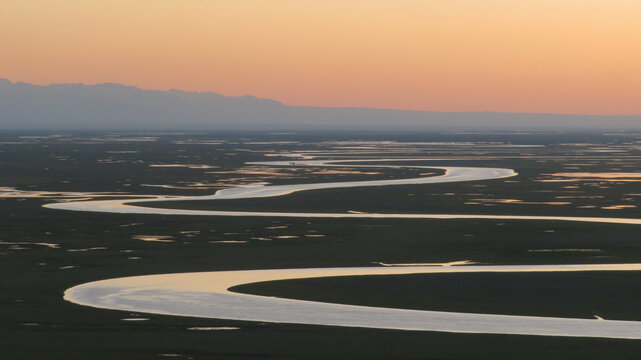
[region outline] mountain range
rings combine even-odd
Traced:
[[[283,130],[409,130],[439,131],[444,130],[505,130],[509,131],[526,130],[641,130],[641,116],[615,116],[482,112],[441,112],[356,108],[330,108],[289,106],[277,101],[249,96],[231,97],[209,92],[198,92],[146,90],[136,87],[110,83],[94,85],[72,84],[59,84],[43,86],[0,79],[0,130],[208,130],[255,130],[260,131]]]

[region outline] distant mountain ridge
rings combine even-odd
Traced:
[[[257,98],[252,96],[231,97],[209,92],[187,92],[179,90],[158,91],[110,83],[94,85],[72,84],[59,84],[43,86],[11,81],[0,78],[0,130],[248,130],[487,130],[641,130],[641,116],[610,116],[535,114],[481,112],[440,112],[347,108],[293,107],[274,100]]]

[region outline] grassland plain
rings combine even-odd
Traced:
[[[62,290],[80,283],[113,277],[175,272],[273,268],[367,266],[376,263],[415,263],[465,260],[493,264],[533,264],[638,262],[641,256],[637,227],[628,225],[478,220],[415,220],[244,218],[101,214],[54,211],[40,207],[52,198],[0,198],[1,327],[3,359],[68,359],[156,359],[172,356],[199,359],[228,358],[420,358],[443,359],[530,358],[636,358],[641,351],[640,341],[395,331],[258,323],[139,314],[81,307],[62,300]],[[0,141],[0,185],[26,190],[126,192],[136,194],[206,194],[231,184],[259,182],[288,183],[415,176],[416,170],[382,171],[378,174],[346,173],[332,175],[299,170],[273,175],[240,173],[244,162],[265,160],[265,155],[284,155],[312,151],[334,156],[390,155],[452,157],[429,164],[509,167],[520,172],[519,178],[487,182],[309,192],[276,198],[185,204],[193,208],[260,209],[336,211],[501,213],[639,217],[638,207],[605,208],[620,205],[638,206],[638,182],[602,180],[547,182],[534,180],[561,180],[558,176],[542,175],[564,172],[636,172],[639,164],[638,138],[630,135],[574,134],[396,134],[326,134],[270,135],[248,134],[59,134],[39,134],[26,138],[6,133]],[[611,319],[638,319],[639,273],[618,274],[548,274],[522,278],[525,274],[482,274],[325,279],[252,285],[251,291],[274,295],[384,306],[584,317],[599,315]],[[203,164],[219,168],[153,167],[165,164]],[[564,205],[535,204],[539,202],[571,202]],[[518,199],[522,203],[494,201],[498,199]],[[399,142],[378,142],[391,137]]]

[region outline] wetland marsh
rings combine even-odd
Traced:
[[[0,144],[1,196],[4,224],[0,238],[3,273],[4,352],[14,357],[83,358],[162,358],[166,354],[195,359],[260,356],[305,358],[312,352],[323,358],[374,357],[479,358],[493,350],[497,358],[599,358],[607,353],[632,359],[641,349],[637,340],[416,332],[192,318],[89,308],[63,301],[62,292],[79,284],[111,278],[170,273],[240,270],[357,267],[392,269],[382,265],[466,262],[482,266],[638,263],[641,259],[638,224],[555,221],[555,217],[640,219],[638,182],[641,134],[506,134],[388,134],[366,133],[342,134],[94,134],[3,134]],[[243,286],[243,292],[282,297],[391,308],[572,318],[638,321],[638,309],[630,299],[638,299],[639,270],[540,276],[470,274],[416,275],[288,280]],[[173,199],[186,196],[209,196],[221,189],[263,189],[276,186],[341,182],[395,181],[410,178],[438,178],[447,166],[514,169],[519,176],[452,183],[317,189],[274,197],[156,202],[136,205],[203,211],[352,214],[341,218],[270,216],[176,216],[167,214],[103,213],[52,210],[42,206],[63,207],[88,200],[149,199],[157,195]],[[479,287],[526,281],[531,288],[502,287],[503,300],[487,295],[477,301],[460,302],[460,295]],[[407,214],[477,214],[485,217],[448,219],[408,218]],[[307,167],[304,161],[345,161],[330,167]],[[533,288],[539,299],[559,298],[558,303],[522,299]],[[359,161],[379,159],[379,168],[357,166]],[[416,167],[399,167],[399,158],[414,158]],[[399,218],[372,218],[371,213],[400,214]],[[491,216],[550,217],[543,221]],[[264,161],[281,161],[283,166],[261,166]],[[579,284],[563,292],[563,283]],[[393,289],[394,297],[385,292],[377,289]],[[379,346],[366,346],[374,338]],[[579,294],[593,298],[583,302]]]

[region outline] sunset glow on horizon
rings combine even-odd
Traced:
[[[237,0],[231,1],[181,0],[97,1],[27,0],[6,0],[0,3],[0,40],[3,50],[0,60],[0,78],[37,84],[113,82],[160,90],[210,91],[235,96],[248,94],[302,106],[362,107],[444,111],[481,111],[641,115],[641,0],[489,0],[485,1],[467,0],[352,0],[340,1],[300,0]]]

